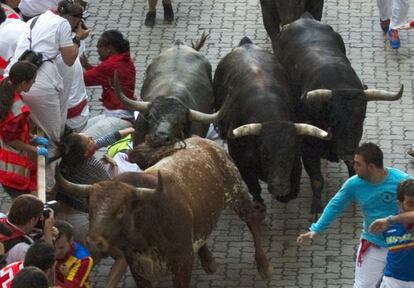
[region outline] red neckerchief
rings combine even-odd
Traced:
[[[361,239],[360,247],[359,252],[357,258],[357,265],[360,267],[362,265],[363,257],[368,249],[368,248],[372,246],[378,248],[379,246],[368,241],[364,239]]]

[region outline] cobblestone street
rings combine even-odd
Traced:
[[[324,233],[317,238],[312,246],[298,246],[295,241],[297,236],[308,229],[311,198],[311,191],[307,175],[303,170],[300,197],[285,205],[272,199],[263,185],[267,214],[263,229],[263,244],[273,265],[273,275],[269,281],[262,280],[256,270],[253,240],[246,226],[232,210],[225,210],[217,227],[209,241],[212,252],[218,264],[216,274],[206,275],[197,258],[193,273],[191,287],[203,288],[212,287],[235,287],[239,288],[264,287],[299,287],[303,288],[352,287],[354,271],[354,255],[362,224],[359,210],[352,206]],[[97,63],[96,41],[102,32],[109,29],[118,29],[126,35],[129,40],[137,71],[136,95],[139,95],[146,67],[162,50],[171,46],[176,39],[189,44],[204,32],[211,34],[201,51],[213,65],[213,72],[220,59],[234,48],[243,36],[249,36],[255,44],[271,50],[270,42],[263,25],[259,0],[173,0],[173,7],[176,18],[172,24],[164,24],[161,0],[158,4],[156,24],[152,29],[143,25],[148,8],[146,0],[89,0],[89,11],[91,15],[87,20],[88,27],[93,27],[93,35],[87,43],[87,53],[91,63]],[[412,90],[414,83],[414,30],[400,32],[401,46],[399,50],[391,50],[379,26],[378,10],[376,1],[351,0],[327,0],[325,4],[322,21],[329,24],[342,35],[347,49],[347,54],[356,72],[368,87],[398,91],[400,84],[404,84],[404,94],[402,100],[394,102],[369,102],[362,141],[371,141],[380,145],[384,152],[386,165],[395,167],[414,175],[414,163],[405,153],[414,141],[414,111]],[[323,204],[328,201],[347,177],[347,170],[344,164],[322,162],[325,181]],[[92,270],[91,280],[94,287],[104,287],[113,260],[106,259]],[[90,89],[93,116],[102,111],[99,99],[101,89]],[[118,287],[136,287],[130,272],[123,279]],[[0,198],[2,211],[10,207],[10,199],[1,191]],[[169,275],[160,282],[159,287],[172,287]],[[414,2],[409,13],[414,19]]]

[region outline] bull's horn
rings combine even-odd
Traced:
[[[317,101],[321,102],[325,102],[329,100],[332,96],[332,91],[328,89],[315,89],[317,90],[308,91],[306,95],[306,101],[313,102]]]
[[[156,193],[156,189],[146,188],[136,188],[136,194],[139,200],[144,200],[149,199]]]
[[[401,85],[399,92],[395,93],[390,92],[385,90],[369,89],[364,90],[364,92],[366,96],[366,100],[369,101],[376,101],[380,100],[387,101],[394,101],[400,99],[402,96],[404,88],[404,85]]]
[[[329,133],[315,126],[309,124],[301,123],[295,123],[294,125],[296,129],[297,135],[304,135],[311,136],[325,140],[329,140]]]
[[[262,124],[258,123],[251,123],[253,124],[249,124],[243,125],[233,130],[233,137],[236,138],[242,137],[245,136],[256,136],[260,134],[262,126]]]
[[[227,112],[229,109],[233,101],[234,96],[235,97],[234,92],[232,97],[232,93],[229,93],[227,96],[225,101],[222,107],[216,112],[212,114],[209,114],[190,109],[190,120],[200,122],[206,124],[215,123],[221,120]]]
[[[63,177],[60,172],[57,168],[57,172],[55,177],[57,182],[61,188],[66,191],[77,197],[82,198],[88,198],[91,190],[92,185],[80,184],[78,184],[70,182]]]
[[[163,188],[163,182],[161,174],[161,173],[158,169],[158,173],[157,187],[156,189],[148,188],[136,188],[136,194],[138,198],[138,199],[143,200],[147,199],[151,199],[155,194],[156,193],[162,192]]]
[[[132,100],[125,96],[120,87],[117,70],[114,72],[113,83],[113,87],[116,95],[118,99],[127,109],[136,110],[140,112],[146,112],[148,109],[148,107],[151,102],[140,101],[136,101]]]

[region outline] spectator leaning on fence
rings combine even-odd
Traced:
[[[39,144],[48,145],[48,140],[42,137],[35,137],[31,139],[29,131],[29,117],[30,111],[28,106],[24,103],[20,97],[20,93],[29,91],[35,80],[37,67],[29,62],[22,61],[14,64],[10,70],[9,76],[3,79],[0,83],[0,182],[3,186],[5,191],[13,198],[17,197],[20,193],[29,193],[36,190],[36,155],[40,155],[47,156],[48,150],[43,146],[36,146],[31,144]]]
[[[49,140],[49,156],[53,156],[57,154],[57,146],[64,131],[67,111],[68,95],[64,95],[63,81],[61,76],[58,71],[55,59],[60,53],[66,65],[72,66],[78,56],[79,41],[86,38],[89,34],[89,30],[83,28],[81,24],[82,18],[83,8],[72,1],[68,0],[61,0],[56,11],[49,10],[28,22],[29,26],[22,35],[18,43],[15,54],[6,69],[6,74],[11,66],[20,59],[31,59],[38,67],[36,80],[30,90],[22,95],[24,102],[30,107],[31,113],[31,118],[40,129],[45,133]],[[46,166],[46,173],[47,179],[46,188],[50,191],[54,184],[54,168],[56,163]],[[75,32],[75,37],[72,36],[72,32]]]

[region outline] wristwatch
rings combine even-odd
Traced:
[[[72,39],[73,43],[75,43],[79,48],[80,46],[80,39],[76,37],[78,36],[74,36]]]

